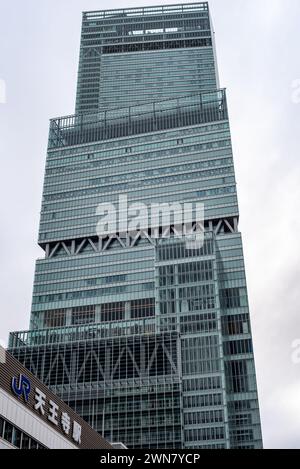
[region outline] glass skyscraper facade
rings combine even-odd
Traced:
[[[214,50],[214,39],[207,3],[176,5],[164,7],[150,7],[115,11],[89,12],[83,14],[76,108],[76,113],[91,112],[123,107],[170,98],[180,97],[218,88]]]
[[[241,235],[238,228],[239,214],[225,89],[220,89],[216,64],[213,31],[207,2],[188,4],[83,13],[83,19],[75,115],[51,119],[39,235],[39,243],[46,255],[36,263],[30,330],[11,333],[9,347],[13,354],[110,441],[121,441],[132,448],[261,448],[262,441]],[[150,232],[109,233],[105,238],[97,233],[98,207],[101,203],[117,204],[120,195],[126,194],[129,203],[204,203],[205,212],[203,245],[191,247],[169,226],[169,237],[153,238]]]

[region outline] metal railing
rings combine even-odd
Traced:
[[[78,114],[55,118],[50,120],[50,127],[48,148],[51,149],[76,145],[116,138],[120,138],[139,134],[164,130],[224,120],[228,119],[226,93],[224,89],[213,91],[208,91],[199,94],[164,100],[146,104],[94,113]]]
[[[23,348],[29,346],[51,345],[53,344],[104,339],[140,335],[156,334],[158,328],[155,317],[136,320],[127,320],[114,322],[67,326],[52,328],[32,330],[11,332],[9,338],[9,349]]]

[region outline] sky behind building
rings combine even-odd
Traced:
[[[300,418],[300,365],[292,361],[292,342],[300,338],[299,315],[300,248],[298,240],[299,224],[298,209],[300,198],[300,166],[298,160],[298,148],[300,113],[300,63],[297,45],[300,5],[298,0],[226,0],[210,0],[210,7],[216,32],[216,41],[221,87],[227,87],[241,218],[240,228],[243,234],[262,422],[265,447],[299,448]],[[50,117],[74,113],[81,20],[81,11],[156,4],[170,4],[175,2],[75,0],[16,1],[10,4],[2,0],[0,7],[0,83],[1,227],[1,315],[0,338],[5,341],[10,330],[28,329],[34,262],[34,258],[44,255],[36,245],[44,168],[48,133],[48,121]]]

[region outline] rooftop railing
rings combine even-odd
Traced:
[[[224,89],[209,91],[198,94],[148,103],[125,108],[115,109],[94,113],[77,114],[51,119],[50,126],[48,148],[51,149],[84,144],[103,140],[126,137],[144,133],[153,132],[199,124],[224,120],[228,118],[226,98],[226,93]]]
[[[200,2],[196,3],[192,3],[178,4],[155,6],[144,7],[136,8],[116,9],[112,9],[96,11],[87,11],[83,12],[84,18],[92,20],[101,19],[105,19],[113,17],[122,16],[141,16],[162,15],[170,13],[183,13],[187,12],[208,11],[208,2]]]
[[[9,349],[14,349],[32,346],[51,345],[65,343],[71,343],[81,341],[86,341],[104,339],[112,339],[120,337],[124,337],[142,335],[152,335],[156,333],[162,333],[166,332],[163,327],[159,327],[155,317],[136,320],[127,320],[115,322],[68,326],[52,328],[21,331],[11,332],[9,338]],[[176,332],[176,325],[173,330],[169,324],[167,332]]]

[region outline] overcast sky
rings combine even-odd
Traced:
[[[300,337],[300,158],[299,152],[300,102],[300,55],[299,50],[300,0],[210,0],[210,6],[215,30],[221,86],[227,88],[241,218],[240,227],[243,234],[264,442],[265,448],[300,448],[300,363],[292,359],[292,343]],[[49,118],[74,113],[74,108],[82,11],[99,9],[175,3],[177,1],[99,0],[0,0],[0,174],[1,178],[0,283],[0,339],[6,343],[9,331],[28,329],[35,258],[42,257],[43,252],[36,246],[46,150]]]

